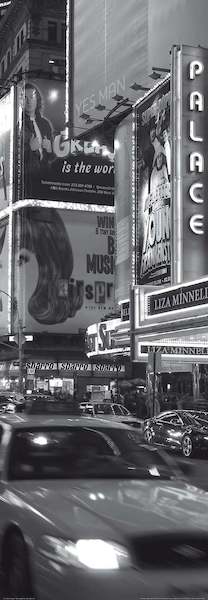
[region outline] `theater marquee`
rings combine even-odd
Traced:
[[[173,217],[172,224],[173,232],[172,275],[172,283],[178,284],[204,277],[208,274],[207,250],[208,244],[208,212],[206,199],[208,191],[208,138],[206,133],[208,125],[207,107],[208,103],[208,49],[200,47],[193,47],[182,45],[173,47],[172,56],[172,169],[173,174],[172,185],[172,195]]]
[[[208,304],[208,280],[193,284],[182,286],[179,288],[170,289],[169,291],[164,291],[160,293],[156,293],[148,295],[148,315],[155,315],[161,313],[172,311],[178,311],[182,309],[189,308],[205,304]]]

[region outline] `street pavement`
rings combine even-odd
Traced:
[[[176,460],[184,473],[192,484],[203,489],[203,490],[208,491],[208,457],[206,456],[199,457],[190,459],[185,459],[177,456]]]

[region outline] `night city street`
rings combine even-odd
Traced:
[[[208,600],[208,188],[208,0],[0,0],[0,600]]]

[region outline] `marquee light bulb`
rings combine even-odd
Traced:
[[[103,156],[109,156],[110,155],[110,151],[106,148],[105,148],[102,153]]]

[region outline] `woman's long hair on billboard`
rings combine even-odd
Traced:
[[[20,237],[20,251],[23,247],[35,255],[38,265],[38,279],[36,287],[28,303],[28,310],[32,317],[40,323],[47,324],[54,324],[63,322],[70,317],[74,317],[76,313],[81,307],[83,303],[83,287],[82,282],[78,282],[70,281],[73,269],[73,253],[68,234],[63,221],[58,211],[53,208],[47,208],[29,207],[23,211],[21,232]]]

